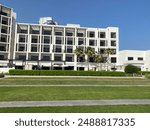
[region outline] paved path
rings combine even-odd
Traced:
[[[0,102],[0,108],[7,107],[31,107],[48,106],[87,106],[104,105],[131,105],[131,104],[135,105],[139,104],[137,105],[148,104],[150,105],[150,99],[146,99],[142,100],[73,100],[57,101],[19,101],[15,102],[17,101],[11,102]]]

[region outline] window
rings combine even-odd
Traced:
[[[67,51],[65,52],[69,53],[73,53],[73,49],[71,48],[67,48]]]
[[[111,63],[116,63],[117,61],[116,57],[111,57]]]
[[[19,47],[19,51],[25,51],[25,47],[24,46],[20,46],[22,47]]]
[[[139,62],[140,61],[143,61],[143,57],[138,57]]]
[[[42,59],[44,61],[50,61],[50,56],[43,56]]]
[[[111,38],[116,38],[116,33],[115,32],[111,32]]]
[[[66,32],[66,36],[73,36],[73,33],[71,32]]]
[[[38,56],[31,56],[31,60],[33,61],[37,61],[38,60]]]
[[[116,41],[111,41],[111,46],[116,46]]]
[[[84,36],[83,33],[77,33],[77,37],[83,37]]]
[[[55,52],[61,52],[61,48],[60,47],[56,47],[58,48],[55,48]]]
[[[54,60],[57,61],[62,61],[62,56],[54,56]]]
[[[100,42],[100,46],[106,46],[105,41],[106,40],[101,40]]]
[[[84,39],[80,38],[78,40],[78,45],[83,45],[84,43]]]
[[[50,38],[48,37],[44,37],[44,43],[45,43],[49,44],[50,42]]]
[[[89,37],[95,37],[95,32],[89,32]]]
[[[31,47],[31,52],[37,52],[37,47]]]
[[[62,44],[62,40],[56,39],[56,44]]]
[[[0,51],[6,51],[6,47],[2,46],[0,46]]]
[[[61,32],[55,32],[55,35],[60,36],[62,36],[63,33]]]
[[[44,47],[44,52],[49,52],[49,47]]]
[[[73,62],[73,57],[69,56],[66,56],[66,61],[69,62]]]
[[[95,44],[94,40],[89,40],[89,46],[94,46]]]
[[[133,60],[135,59],[132,57],[128,57],[128,61]]]
[[[51,30],[43,30],[43,35],[51,35]]]
[[[24,55],[19,55],[19,60],[26,60],[26,56]]]
[[[100,32],[100,38],[105,38],[106,36],[105,32]]]
[[[71,40],[67,40],[67,45],[73,45],[73,41]]]
[[[19,40],[19,42],[25,42],[25,37],[20,37]]]
[[[0,55],[0,60],[4,60],[4,55]]]

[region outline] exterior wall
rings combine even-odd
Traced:
[[[76,69],[77,71],[77,67],[84,67],[85,70],[88,70],[88,66],[91,69],[97,68],[97,64],[93,63],[79,62],[77,62],[77,57],[74,52],[77,47],[81,47],[85,48],[90,46],[91,47],[97,52],[102,52],[105,48],[110,48],[114,50],[114,54],[110,55],[110,59],[113,58],[119,58],[117,57],[119,46],[119,35],[118,28],[114,27],[109,27],[105,29],[97,28],[84,28],[79,26],[69,24],[68,26],[55,25],[27,24],[17,24],[16,27],[16,33],[15,46],[14,53],[15,51],[14,58],[14,64],[18,66],[27,66],[24,68],[31,68],[31,66],[38,66],[49,67],[50,70],[54,67],[73,67],[75,71]],[[105,33],[105,37],[101,39],[100,34],[101,32]],[[115,38],[111,38],[111,33],[115,33],[116,37]],[[118,59],[116,63],[111,63],[111,67],[109,69],[114,66],[118,63]],[[113,45],[112,45],[111,41],[114,41]],[[59,60],[57,56],[61,57]],[[104,42],[104,46],[102,43],[100,42]],[[102,69],[106,69],[106,66],[105,68]]]
[[[124,71],[125,66],[129,64],[135,65],[136,66],[140,68],[141,68],[142,71],[150,71],[150,61],[149,63],[150,59],[149,57],[150,51],[145,51],[129,50],[122,50],[124,51],[120,51],[119,54],[119,64],[120,70]],[[133,61],[132,59],[133,57]]]
[[[7,66],[11,57],[13,54],[13,52],[11,50],[11,45],[15,42],[12,42],[12,39],[14,39],[14,37],[12,37],[12,29],[15,23],[14,22],[16,18],[16,14],[12,11],[14,10],[10,8],[2,5],[0,5],[0,66]]]

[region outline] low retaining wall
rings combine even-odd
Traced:
[[[8,73],[10,69],[15,69],[13,68],[0,68],[0,73]]]

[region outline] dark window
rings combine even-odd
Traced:
[[[117,61],[116,57],[111,57],[111,63],[116,63]]]
[[[79,37],[83,37],[83,33],[77,33],[78,38]]]
[[[128,57],[128,60],[133,60],[135,58],[131,57]]]
[[[100,32],[100,38],[105,38],[106,36],[105,32]]]
[[[62,57],[60,56],[55,56],[54,59],[56,61],[62,61]]]
[[[100,49],[100,54],[104,54],[105,53],[105,49]]]
[[[2,27],[1,32],[2,33],[8,34],[7,33],[7,29],[3,29]]]
[[[67,40],[67,45],[73,45],[73,41],[71,40]]]
[[[19,55],[19,60],[26,60],[26,56],[24,55]]]
[[[42,60],[45,61],[50,61],[50,56],[43,56]]]
[[[31,47],[31,52],[37,52],[37,47]]]
[[[62,32],[55,32],[55,35],[60,36],[62,36]]]
[[[116,46],[116,41],[111,41],[111,46]]]
[[[4,55],[0,55],[0,60],[4,60]]]
[[[6,42],[7,41],[5,37],[1,37],[1,42]]]
[[[84,41],[83,40],[79,40],[78,43],[78,45],[83,45],[84,43]]]
[[[8,21],[2,20],[2,24],[7,25],[8,25]]]
[[[103,40],[100,41],[100,46],[106,46],[105,43],[105,41]]]
[[[94,40],[89,40],[89,46],[94,46]]]
[[[90,57],[89,60],[89,62],[94,62],[94,58],[92,57]]]
[[[19,38],[19,42],[25,42],[25,38]]]
[[[55,48],[55,52],[61,52],[61,48]]]
[[[95,37],[95,32],[89,32],[89,37]]]
[[[116,38],[116,33],[115,32],[111,32],[111,38]]]
[[[73,33],[72,32],[68,32],[67,31],[66,36],[73,36]]]
[[[39,34],[39,30],[32,30],[31,33],[34,34]]]
[[[44,43],[50,43],[50,39],[46,38],[44,38]]]
[[[60,40],[56,39],[56,44],[62,44],[62,40]]]
[[[51,35],[51,30],[44,30],[43,33],[45,35]]]
[[[79,62],[85,62],[85,58],[84,57],[80,57],[76,60]]]
[[[21,29],[20,33],[24,33],[27,34],[28,30],[23,30]]]
[[[73,49],[71,48],[67,48],[67,53],[73,53]]]
[[[44,52],[49,52],[49,47],[44,47]]]
[[[32,38],[32,43],[38,43],[38,39],[36,38]]]
[[[25,51],[25,47],[19,47],[19,51]]]
[[[143,57],[138,57],[138,60],[143,61]]]
[[[71,62],[73,62],[73,57],[67,56],[66,57],[66,61]]]
[[[33,61],[37,61],[38,60],[38,56],[31,56],[31,60]]]
[[[6,51],[6,47],[2,46],[0,46],[0,51]]]

